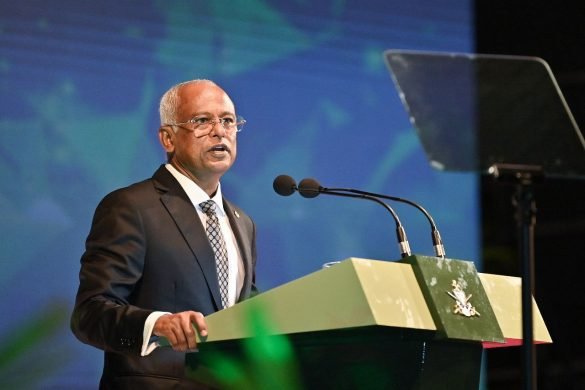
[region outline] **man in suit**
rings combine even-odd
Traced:
[[[106,351],[100,389],[145,389],[196,388],[184,375],[185,353],[197,349],[194,327],[204,337],[207,333],[205,316],[246,298],[255,290],[254,275],[256,256],[254,223],[245,213],[222,196],[220,179],[234,163],[237,151],[236,135],[245,121],[237,116],[233,102],[221,88],[209,80],[194,80],[176,85],[163,95],[160,106],[161,124],[158,135],[169,161],[155,172],[152,178],[115,191],[106,196],[97,207],[81,261],[80,282],[71,324],[74,333],[81,341]],[[173,348],[158,347],[157,340],[163,336]],[[212,240],[207,233],[218,226],[220,232]],[[209,215],[209,208],[216,211]]]

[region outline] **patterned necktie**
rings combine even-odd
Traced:
[[[228,282],[229,270],[226,246],[220,227],[218,218],[215,209],[216,203],[212,200],[208,200],[199,204],[204,213],[207,215],[206,232],[210,243],[214,251],[219,284],[222,304],[223,309],[228,306]]]

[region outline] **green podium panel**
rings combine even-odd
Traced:
[[[523,340],[522,331],[521,282],[521,278],[500,275],[479,273],[480,278],[487,294],[505,339],[505,344],[497,343],[483,342],[484,348],[504,347],[517,346],[522,344]],[[552,343],[552,339],[549,333],[536,302],[533,297],[533,335],[535,344]]]
[[[438,328],[438,336],[452,340],[456,339],[504,343],[505,341],[492,307],[473,262],[423,256],[410,256],[400,261],[412,265],[415,274],[433,318]]]

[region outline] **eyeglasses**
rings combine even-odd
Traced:
[[[219,123],[230,136],[238,132],[242,131],[244,125],[246,121],[243,117],[239,116],[235,118],[229,117],[219,118],[215,120],[205,116],[200,116],[198,117],[194,117],[185,122],[175,123],[168,123],[163,125],[170,126],[177,126],[185,129],[194,132],[195,136],[204,136],[210,134],[215,125]]]

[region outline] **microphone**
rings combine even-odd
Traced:
[[[297,189],[296,183],[294,179],[290,176],[286,175],[279,175],[274,179],[273,184],[273,188],[275,192],[282,196],[289,196],[294,193]]]
[[[407,204],[413,206],[423,213],[431,227],[431,233],[434,250],[436,257],[445,258],[446,254],[440,233],[430,213],[420,205],[410,200],[398,197],[364,191],[355,189],[341,188],[324,188],[328,191],[346,192],[365,195],[378,198],[386,199]]]
[[[302,196],[306,198],[313,198],[322,193],[336,196],[356,198],[366,199],[380,204],[390,212],[396,224],[396,231],[400,253],[402,258],[410,256],[411,252],[406,233],[402,225],[398,216],[392,208],[384,202],[373,196],[366,194],[352,194],[325,188],[321,186],[315,179],[309,178],[304,178],[298,185],[297,190],[300,194]]]

